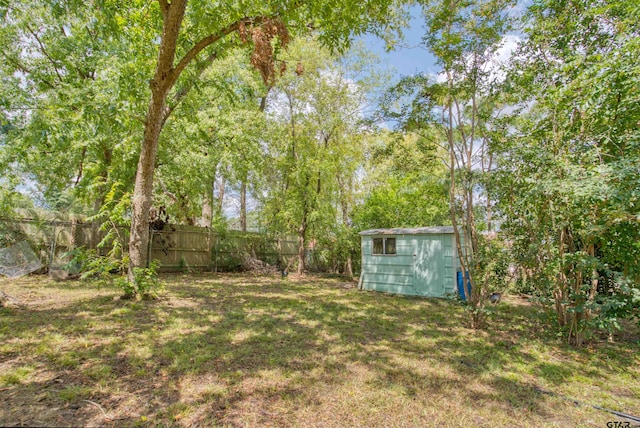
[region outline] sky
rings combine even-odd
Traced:
[[[384,41],[372,35],[367,35],[358,39],[363,41],[367,48],[379,56],[386,67],[393,72],[396,81],[402,77],[422,73],[436,76],[440,70],[435,59],[421,44],[421,40],[426,31],[420,8],[416,5],[410,8],[411,19],[407,28],[403,30],[404,38],[392,52],[386,52]],[[497,61],[506,61],[522,38],[522,34],[516,31],[505,36],[502,48],[498,49]],[[510,9],[508,13],[513,17],[520,17],[531,2],[530,0],[519,0],[515,6]]]
[[[413,7],[410,9],[411,17],[408,28],[403,30],[404,36],[404,40],[400,41],[394,50],[390,52],[386,52],[384,41],[372,35],[367,35],[359,39],[365,43],[366,47],[380,57],[383,64],[391,70],[392,70],[396,80],[403,76],[413,75],[417,73],[436,74],[437,70],[434,57],[421,45],[421,39],[425,32],[424,24],[418,7]]]

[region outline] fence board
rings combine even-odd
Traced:
[[[298,240],[289,238],[276,238],[256,233],[247,233],[232,231],[220,235],[209,229],[175,225],[168,225],[166,230],[150,230],[150,260],[160,260],[161,271],[206,270],[225,271],[239,269],[245,256],[251,256],[275,266],[286,266],[291,258],[298,255]],[[114,247],[112,239],[104,241],[110,231],[100,230],[94,225],[77,221],[69,221],[26,219],[0,219],[0,231],[11,230],[25,237],[45,267],[65,265],[69,259],[66,253],[76,248],[95,249],[99,255],[107,255]],[[129,230],[123,226],[112,231],[119,236],[125,254],[127,250]]]

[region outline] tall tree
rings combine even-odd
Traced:
[[[447,154],[445,161],[449,172],[449,206],[451,223],[454,227],[457,252],[461,270],[468,276],[465,286],[471,313],[471,326],[475,328],[483,325],[486,299],[491,290],[489,264],[483,258],[487,245],[481,235],[477,216],[478,196],[486,191],[480,178],[492,168],[492,158],[487,145],[492,119],[497,114],[491,92],[497,76],[491,72],[491,66],[509,25],[509,20],[506,12],[511,2],[507,0],[476,1],[472,0],[458,1],[445,0],[437,2],[427,2],[422,5],[427,32],[423,38],[424,47],[432,53],[441,69],[438,78],[420,74],[402,79],[390,92],[385,102],[385,115],[398,121],[403,130],[431,130],[431,141],[442,146]],[[490,202],[487,198],[487,215],[490,210]]]
[[[4,8],[0,25],[0,38],[4,47],[0,67],[3,76],[3,108],[13,124],[7,135],[7,144],[3,149],[20,173],[41,188],[45,201],[53,204],[58,195],[65,194],[72,198],[78,198],[90,207],[102,205],[105,195],[116,182],[128,182],[135,164],[130,154],[142,111],[136,109],[141,98],[121,86],[125,74],[129,78],[140,75],[136,67],[127,67],[126,59],[133,60],[129,49],[125,49],[120,33],[127,30],[126,24],[119,24],[107,10],[95,10],[81,3],[36,1],[27,3],[9,5]]]
[[[487,149],[487,140],[493,107],[489,97],[491,93],[492,75],[490,68],[504,35],[509,28],[509,22],[506,10],[512,2],[508,0],[477,1],[473,0],[459,2],[445,0],[426,6],[424,15],[428,32],[423,39],[426,47],[432,52],[441,66],[445,82],[436,85],[430,90],[440,101],[441,123],[446,131],[446,140],[449,156],[451,221],[454,228],[457,249],[463,276],[469,276],[464,282],[471,309],[471,326],[475,328],[483,326],[485,300],[489,293],[489,273],[483,268],[489,264],[480,257],[485,251],[476,218],[477,191],[479,184],[479,172],[487,172],[491,167],[491,155]]]
[[[148,239],[148,219],[153,190],[153,176],[161,130],[175,107],[175,102],[167,103],[170,92],[178,85],[183,89],[190,86],[178,84],[188,66],[195,62],[202,61],[206,64],[225,54],[230,47],[251,39],[255,47],[252,61],[267,81],[274,78],[275,71],[272,40],[284,45],[292,34],[308,30],[309,26],[321,29],[320,40],[337,49],[346,46],[351,35],[360,33],[368,28],[383,29],[394,15],[389,11],[394,2],[387,0],[371,0],[363,2],[348,2],[338,7],[330,1],[322,2],[275,1],[251,4],[228,2],[214,4],[202,1],[175,0],[170,3],[166,0],[157,0],[154,4],[160,17],[160,28],[158,52],[154,75],[150,82],[151,94],[145,121],[145,128],[137,171],[132,203],[132,221],[129,247],[130,255],[130,281],[134,281],[133,268],[145,265]]]
[[[270,93],[270,106],[267,111],[273,133],[268,142],[268,170],[267,179],[269,186],[263,206],[270,229],[295,233],[299,239],[298,272],[302,273],[305,268],[305,246],[311,242],[327,237],[335,238],[339,222],[343,225],[348,221],[354,178],[362,156],[361,144],[364,131],[362,110],[366,103],[361,80],[356,79],[353,69],[339,63],[327,50],[320,47],[316,40],[297,40],[285,57],[289,65],[288,69]]]
[[[223,226],[226,222],[222,211],[223,201],[219,200],[222,188],[231,186],[235,189],[251,193],[259,181],[258,176],[263,158],[260,140],[265,128],[265,114],[261,110],[262,100],[267,90],[258,72],[250,65],[246,48],[239,48],[210,66],[202,75],[199,82],[184,100],[165,130],[165,138],[172,144],[159,147],[154,205],[164,205],[171,217],[177,222],[192,223],[205,212],[207,219],[200,219],[199,223],[204,226]]]
[[[639,253],[638,192],[640,184],[637,166],[640,161],[637,124],[640,119],[640,108],[637,102],[640,76],[634,56],[639,47],[638,8],[621,1],[598,3],[586,0],[570,1],[540,0],[531,5],[525,18],[525,31],[528,37],[517,54],[505,91],[516,112],[505,136],[493,140],[494,150],[499,156],[499,166],[494,182],[500,209],[505,218],[503,229],[511,237],[515,257],[540,294],[550,299],[556,311],[558,323],[566,332],[569,343],[580,345],[593,324],[614,325],[619,317],[638,314],[637,294],[640,277]]]

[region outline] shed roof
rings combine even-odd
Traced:
[[[375,229],[371,229],[360,232],[359,235],[363,236],[372,235],[406,235],[441,234],[453,234],[454,230],[453,226],[432,226],[430,227],[402,228]]]

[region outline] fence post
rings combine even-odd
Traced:
[[[49,262],[47,271],[49,271],[50,272],[54,257],[55,250],[56,232],[56,225],[54,221],[52,229],[52,235],[51,239],[50,248]]]
[[[150,266],[153,243],[153,239],[154,231],[149,225],[149,239],[148,250],[146,267],[149,268]]]
[[[207,271],[211,271],[212,262],[212,258],[211,237],[211,228],[208,228],[207,241],[207,252],[208,256],[207,263]]]
[[[215,272],[218,272],[218,248],[219,236],[217,233],[215,237],[214,254],[214,258]]]

